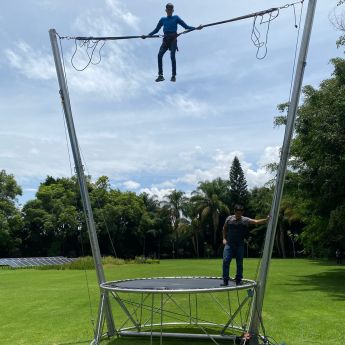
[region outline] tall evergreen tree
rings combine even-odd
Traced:
[[[240,162],[236,155],[231,166],[229,175],[230,185],[230,205],[233,210],[234,205],[239,203],[246,207],[248,203],[249,195],[247,184]]]

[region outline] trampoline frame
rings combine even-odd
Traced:
[[[112,281],[106,282],[100,285],[101,293],[99,308],[94,340],[90,345],[99,345],[103,338],[108,337],[107,333],[103,333],[105,319],[104,310],[107,297],[109,293],[125,316],[124,320],[118,328],[115,327],[115,335],[123,337],[149,337],[151,345],[154,338],[159,338],[162,345],[163,338],[192,339],[208,339],[217,345],[219,341],[231,341],[235,344],[241,333],[247,332],[250,324],[249,319],[251,315],[252,301],[255,294],[256,281],[244,279],[244,284],[239,286],[233,285],[211,288],[169,289],[161,288],[157,289],[147,288],[136,289],[116,286],[116,283],[120,283],[140,280],[147,281],[152,281],[156,279],[215,279],[221,283],[222,279],[218,277],[157,277],[153,278],[143,278]],[[198,298],[199,294],[210,296],[221,311],[228,315],[225,323],[220,323],[198,318],[199,303]],[[232,311],[230,303],[230,310],[226,310],[223,304],[217,299],[216,293],[228,293],[228,300],[230,301],[230,293],[237,293],[237,299],[238,305]],[[245,324],[239,325],[234,323],[236,317],[241,314],[247,305],[248,312]],[[164,322],[164,316],[173,316],[186,319],[178,322]],[[173,295],[188,295],[188,302],[181,305]],[[129,299],[124,298],[124,294],[141,296],[140,302],[134,302]],[[172,312],[166,307],[168,303],[172,303],[181,313]],[[174,332],[174,327],[185,327],[186,333]],[[151,315],[148,319],[142,320],[143,309]],[[219,331],[210,333],[206,327],[218,328]],[[154,322],[154,315],[160,316],[160,323]],[[192,298],[194,298],[195,316],[192,311]],[[246,294],[242,291],[243,296],[239,297],[239,290],[247,290]],[[138,311],[141,315],[138,321],[135,317]],[[195,333],[198,329],[202,333]],[[134,307],[131,311],[129,307]]]
[[[270,260],[272,255],[275,236],[278,221],[279,211],[283,190],[294,126],[297,113],[306,61],[317,0],[309,0],[303,33],[299,51],[299,55],[295,70],[295,75],[290,94],[290,100],[287,117],[287,122],[284,137],[283,147],[276,179],[276,183],[270,212],[271,218],[268,224],[265,240],[265,244],[262,256],[262,261],[257,279],[258,283],[252,290],[253,302],[251,306],[252,312],[249,333],[253,336],[250,340],[250,345],[259,345],[258,340],[259,327],[262,322],[261,316]],[[98,344],[102,336],[103,325],[106,320],[108,330],[107,335],[111,336],[116,334],[119,335],[119,331],[115,329],[114,321],[110,306],[109,298],[109,291],[100,285],[106,283],[97,236],[84,170],[73,121],[72,112],[62,58],[61,57],[57,40],[58,35],[55,29],[50,29],[49,33],[60,90],[59,90],[71,145],[77,175],[80,188],[80,192],[94,260],[101,294],[97,324],[96,337],[92,344]],[[215,338],[211,338],[214,343],[216,343]],[[151,344],[153,335],[151,330]],[[162,332],[160,336],[162,344]],[[151,293],[153,297],[156,294]],[[114,294],[115,290],[110,293]],[[160,296],[164,296],[163,292]],[[192,292],[196,294],[199,292]]]

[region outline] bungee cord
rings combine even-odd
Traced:
[[[75,49],[73,54],[71,58],[71,64],[75,70],[80,71],[84,71],[90,64],[97,65],[101,62],[102,58],[101,51],[105,44],[105,40],[95,40],[91,39],[93,40],[84,40],[78,43],[77,39],[76,41],[75,39]],[[74,59],[76,54],[78,50],[78,47],[82,48],[86,48],[84,50],[88,58],[88,62],[87,63],[83,68],[79,68],[75,66]],[[99,56],[98,61],[94,62],[93,61],[94,53],[96,49],[100,42],[103,42],[98,50],[98,54]]]
[[[205,24],[193,29],[188,29],[177,34],[177,36],[181,36],[196,30],[243,20],[253,18],[253,24],[251,34],[251,41],[257,49],[256,58],[260,60],[264,59],[267,55],[268,51],[268,39],[271,22],[275,20],[279,15],[281,10],[291,7],[293,8],[294,18],[294,24],[295,28],[298,28],[296,10],[295,6],[298,4],[303,4],[304,0],[301,0],[296,2],[290,3],[280,7],[276,7],[225,20]],[[71,64],[76,71],[84,71],[90,64],[95,65],[99,64],[102,60],[101,52],[107,40],[115,41],[120,40],[150,38],[163,38],[165,35],[152,35],[108,36],[61,36],[57,34],[60,40],[65,39],[75,41],[75,49],[71,58]],[[80,68],[76,66],[75,59],[79,48],[84,50],[87,60],[85,66]],[[267,24],[266,32],[262,36],[260,29],[265,24]],[[98,58],[95,62],[93,61],[97,50]]]
[[[264,59],[267,55],[268,49],[267,45],[268,43],[268,37],[270,29],[270,25],[273,20],[277,18],[279,14],[279,10],[275,11],[277,12],[270,12],[269,14],[269,18],[266,20],[264,20],[264,16],[261,16],[261,19],[259,25],[262,25],[267,23],[267,27],[265,37],[263,41],[261,41],[261,34],[259,29],[257,26],[257,20],[259,16],[255,16],[254,18],[251,36],[251,39],[254,45],[257,49],[256,58],[260,60]],[[260,56],[260,51],[263,46],[264,48],[264,52],[262,56]]]

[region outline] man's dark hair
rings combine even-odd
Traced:
[[[243,211],[244,210],[244,206],[240,204],[235,204],[234,209],[234,210],[238,210]]]
[[[172,8],[173,10],[174,6],[172,3],[167,3],[166,6],[166,8]]]

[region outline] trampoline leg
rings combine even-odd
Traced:
[[[153,293],[151,294],[152,298],[151,313],[151,329],[150,344],[151,345],[153,344],[153,326],[154,304],[154,295]]]
[[[104,311],[105,295],[106,294],[102,293],[100,302],[99,307],[97,320],[97,324],[94,336],[95,337],[94,340],[93,345],[99,345],[102,337],[102,335],[104,324]]]
[[[226,330],[228,327],[233,321],[237,315],[242,309],[244,305],[245,305],[249,298],[252,298],[249,296],[247,296],[240,304],[239,306],[232,316],[228,321],[224,327],[221,332],[221,335],[224,335]]]
[[[116,301],[127,316],[129,320],[130,320],[137,329],[139,331],[140,331],[141,325],[138,324],[138,323],[133,317],[122,300],[118,295],[113,294],[113,296]]]
[[[195,310],[196,308],[195,313],[196,316],[195,317],[195,324],[198,325],[198,296],[199,295],[195,294]]]
[[[188,294],[189,300],[189,323],[191,326],[192,322],[192,315],[191,300],[191,294]]]
[[[161,330],[160,335],[160,345],[162,345],[163,341],[163,294],[161,294],[161,313],[160,317],[161,315],[160,326]]]

